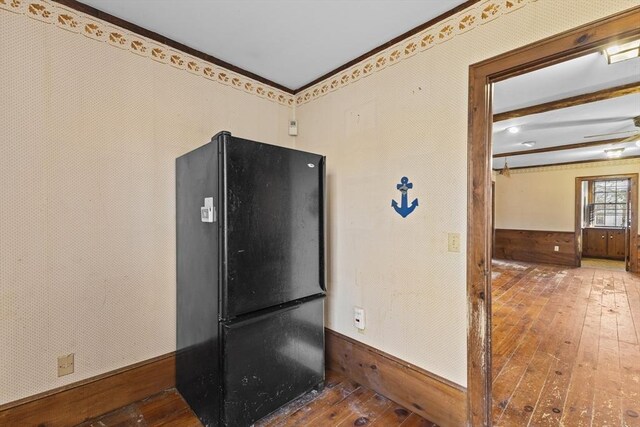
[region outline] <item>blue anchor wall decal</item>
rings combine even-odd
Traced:
[[[414,211],[418,204],[418,198],[414,199],[410,207],[408,204],[408,198],[407,194],[408,190],[413,188],[413,184],[409,182],[408,177],[402,177],[399,184],[397,184],[397,189],[402,193],[401,200],[401,204],[399,207],[397,202],[392,199],[391,205],[395,210],[398,214],[405,218]]]

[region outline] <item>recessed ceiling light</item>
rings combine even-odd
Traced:
[[[512,134],[516,134],[517,133],[520,131],[520,127],[516,126],[512,126],[512,127],[507,128],[507,131]]]
[[[640,147],[640,139],[636,141],[635,144],[636,146]]]
[[[536,142],[534,141],[524,141],[526,142],[522,142],[521,144],[527,147],[532,147],[536,145]]]
[[[620,158],[624,150],[624,148],[617,148],[615,149],[605,149],[604,151],[607,157],[610,158]]]
[[[612,64],[626,60],[638,57],[640,54],[640,40],[630,42],[619,45],[614,45],[609,47],[604,50],[605,57],[607,58],[608,64]]]

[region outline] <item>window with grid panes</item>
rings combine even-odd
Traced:
[[[627,201],[629,180],[603,180],[593,182],[592,193],[592,202],[589,206],[589,225],[593,227],[624,227],[626,224],[628,206]]]

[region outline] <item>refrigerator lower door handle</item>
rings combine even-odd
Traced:
[[[297,303],[288,307],[285,307],[274,310],[270,310],[264,313],[259,314],[245,319],[240,319],[229,323],[225,323],[224,326],[227,329],[234,329],[238,327],[245,326],[249,324],[254,323],[272,315],[276,312],[282,313],[300,308],[301,303]]]

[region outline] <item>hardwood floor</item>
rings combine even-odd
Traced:
[[[438,427],[433,423],[428,421],[371,390],[349,380],[337,372],[327,371],[326,387],[320,391],[313,391],[294,401],[254,425],[258,427],[313,426],[322,427],[370,426],[383,427]],[[164,392],[79,425],[78,427],[146,426],[201,426],[199,421],[176,390],[172,389]]]
[[[493,419],[495,426],[640,426],[640,276],[620,271],[584,267],[579,268],[501,261],[493,261],[492,295]]]
[[[170,389],[163,392],[143,400],[111,412],[97,418],[78,425],[77,427],[111,427],[138,426],[142,427],[153,426],[170,426],[199,427],[203,426],[198,419],[183,399],[176,389]]]
[[[583,257],[581,261],[581,266],[584,267],[597,268],[601,269],[625,271],[626,268],[625,261],[605,259],[591,258],[587,258]]]

